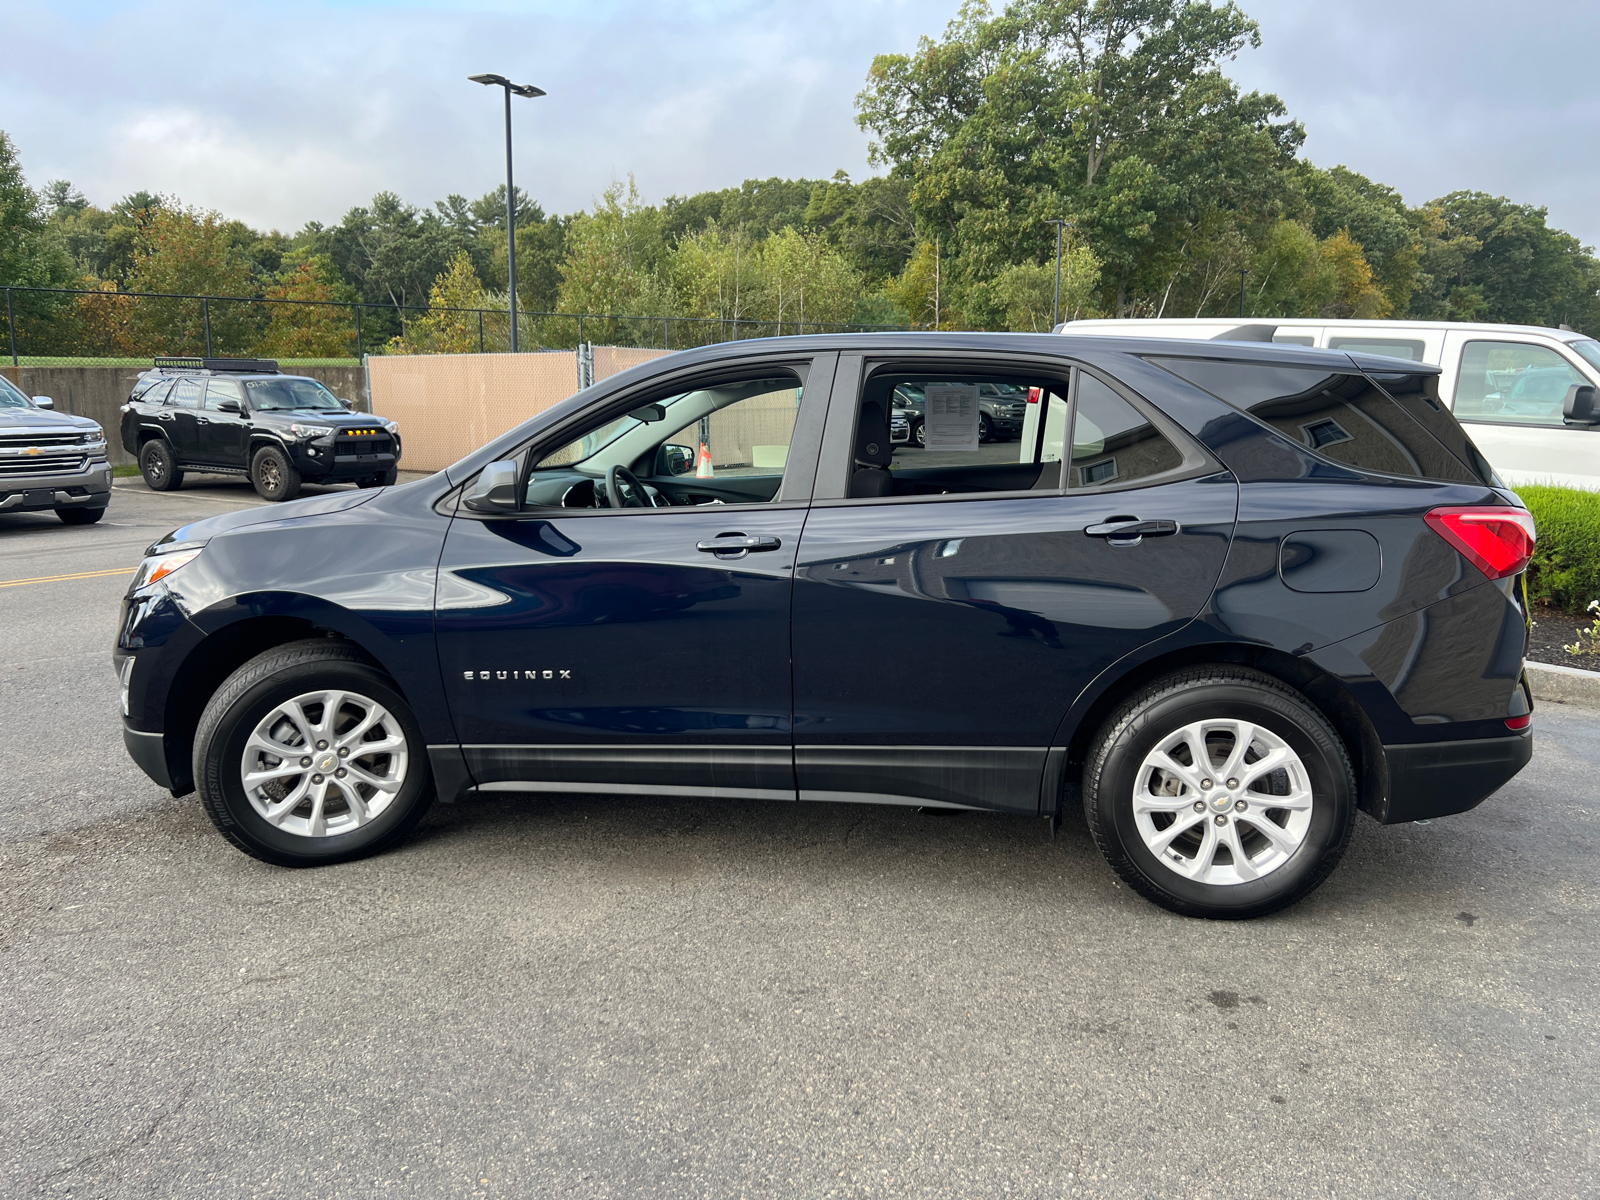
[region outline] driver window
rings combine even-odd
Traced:
[[[525,505],[585,508],[760,503],[775,501],[780,491],[803,391],[800,379],[787,373],[746,380],[725,381],[646,402],[540,455],[529,475]],[[613,504],[608,490],[613,473],[619,474],[620,503]],[[637,493],[627,476],[639,481]]]

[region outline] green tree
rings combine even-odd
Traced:
[[[1119,313],[1154,312],[1177,294],[1203,303],[1216,284],[1188,277],[1193,264],[1217,260],[1245,236],[1263,236],[1283,211],[1290,190],[1284,176],[1304,133],[1274,96],[1243,94],[1221,74],[1220,63],[1259,38],[1254,25],[1234,5],[1172,0],[1014,0],[998,15],[978,0],[969,0],[938,43],[924,37],[914,55],[879,55],[857,101],[861,126],[874,134],[871,156],[911,183],[910,199],[924,243],[937,232],[948,256],[950,292],[953,298],[1017,265],[1042,261],[1054,245],[1049,219],[1072,215],[1102,264],[1102,306]]]
[[[250,296],[253,282],[250,260],[241,243],[238,223],[225,221],[219,213],[182,207],[172,200],[149,210],[148,222],[141,228],[125,283],[126,291],[194,296]],[[217,353],[244,353],[256,342],[261,314],[248,304],[186,299],[160,300],[141,299],[132,310],[139,341],[149,352],[161,354],[196,354],[207,349],[206,327],[209,322],[211,349]]]
[[[21,287],[73,287],[77,279],[70,256],[49,229],[43,203],[26,181],[13,142],[0,130],[0,284]],[[69,298],[38,293],[17,291],[12,294],[12,309],[16,317],[18,346],[39,353],[61,353],[51,347],[49,325],[72,306]]]
[[[576,216],[567,229],[567,254],[560,267],[561,279],[557,310],[564,313],[648,315],[661,311],[666,298],[657,275],[668,253],[660,210],[641,204],[635,182],[630,177],[626,185],[614,182],[602,196],[593,213]],[[611,340],[619,334],[615,321],[586,330],[586,338]]]
[[[389,342],[387,352],[393,354],[426,354],[471,353],[479,350],[479,327],[477,314],[471,310],[485,307],[485,298],[469,254],[462,249],[435,281],[430,291],[427,315],[409,321],[404,333]]]
[[[306,302],[268,304],[266,328],[258,348],[260,354],[286,359],[349,357],[355,352],[355,324],[352,309],[328,305],[352,299],[351,289],[342,284],[330,259],[324,255],[291,255],[279,280],[265,290],[269,300]]]
[[[1573,235],[1548,227],[1546,209],[1479,192],[1457,191],[1423,206],[1417,221],[1422,231],[1422,272],[1425,284],[1411,307],[1414,315],[1554,326],[1565,323],[1589,333],[1600,333],[1600,262]]]

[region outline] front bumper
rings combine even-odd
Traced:
[[[295,467],[303,476],[329,482],[358,480],[384,473],[398,466],[399,454],[394,452],[349,454],[345,453],[335,454],[332,448],[313,444],[294,447],[292,456]]]
[[[109,503],[112,484],[112,470],[108,461],[90,462],[84,471],[35,475],[9,475],[0,478],[0,512],[44,511],[74,507],[102,508]]]
[[[1530,762],[1533,751],[1532,730],[1511,736],[1456,741],[1384,746],[1390,782],[1382,813],[1374,813],[1383,824],[1404,823],[1469,811],[1500,788]]]
[[[145,774],[160,786],[170,791],[175,790],[167,762],[163,734],[136,730],[124,719],[123,733],[125,746],[130,756]]]

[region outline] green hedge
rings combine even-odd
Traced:
[[[1600,493],[1550,486],[1523,486],[1516,489],[1536,520],[1538,543],[1528,578],[1530,600],[1552,604],[1569,611],[1582,611],[1591,600],[1600,599]]]

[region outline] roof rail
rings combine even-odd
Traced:
[[[1263,342],[1272,342],[1277,326],[1268,324],[1245,324],[1214,336],[1211,340]]]

